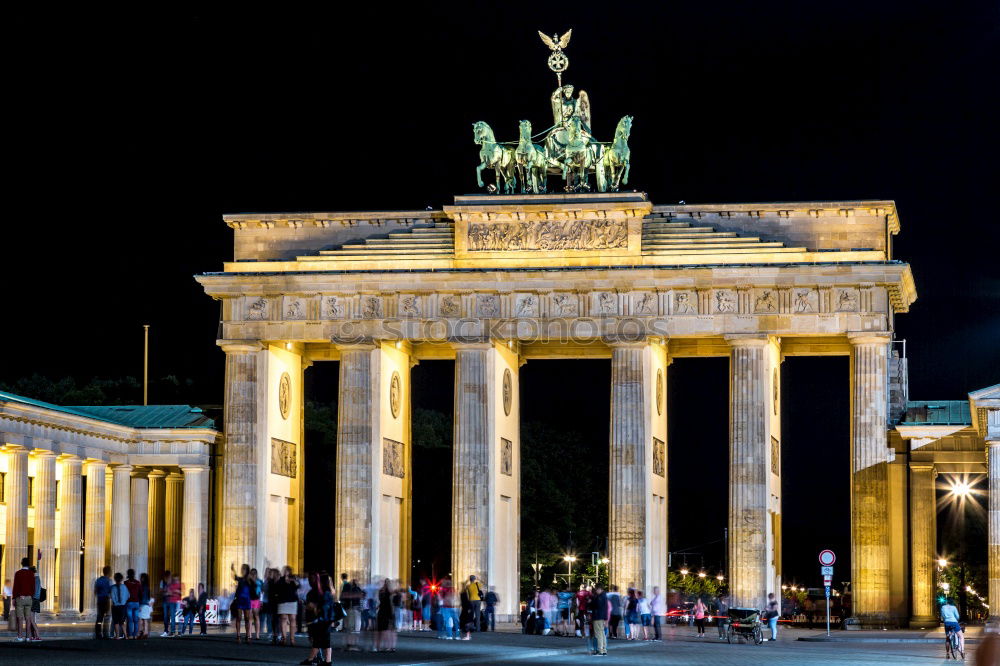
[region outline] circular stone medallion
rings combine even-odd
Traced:
[[[512,379],[510,369],[505,369],[502,382],[502,396],[505,415],[509,415],[511,410],[512,400]]]
[[[279,379],[278,394],[278,405],[282,418],[287,420],[290,404],[291,390],[289,373],[283,373]]]
[[[657,369],[656,382],[655,391],[656,389],[656,394],[655,398],[656,402],[657,415],[662,415],[663,399],[663,380],[662,369]]]
[[[389,396],[390,408],[393,418],[398,418],[400,404],[401,384],[398,372],[394,371],[391,378],[389,390]]]

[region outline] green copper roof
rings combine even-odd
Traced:
[[[906,411],[901,424],[910,425],[971,425],[971,418],[968,401],[949,401],[906,401]]]
[[[0,401],[15,402],[34,406],[58,412],[84,417],[135,428],[215,428],[214,420],[204,415],[200,408],[186,405],[112,406],[61,406],[5,392],[0,391]]]

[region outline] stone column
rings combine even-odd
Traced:
[[[728,559],[730,602],[733,607],[765,608],[768,593],[778,593],[778,546],[780,523],[778,492],[780,485],[777,439],[778,395],[776,388],[778,353],[775,342],[760,336],[730,336],[728,340],[732,347],[730,359],[730,453],[729,478]]]
[[[208,583],[200,579],[203,564],[202,535],[205,528],[202,522],[203,513],[203,487],[206,481],[208,468],[205,466],[194,465],[181,467],[184,476],[183,497],[184,503],[181,546],[182,558],[180,572],[183,592],[193,588],[197,592],[197,583]]]
[[[149,482],[146,477],[147,471],[143,469],[136,469],[133,473],[131,480],[130,542],[129,548],[130,556],[130,568],[134,569],[137,579],[141,573],[149,573],[148,548],[149,519],[148,515],[149,507]],[[152,576],[150,580],[156,580]]]
[[[266,381],[261,366],[259,353],[262,347],[259,343],[222,344],[226,357],[225,400],[225,442],[221,461],[222,493],[220,530],[219,535],[218,581],[231,580],[230,567],[234,565],[238,569],[244,562],[253,567],[258,565],[258,530],[265,526],[256,524],[260,499],[257,494],[260,474],[267,472],[258,468],[258,445],[260,412],[258,382]]]
[[[162,470],[154,469],[148,475],[149,486],[148,491],[149,508],[148,513],[148,536],[147,545],[148,571],[151,580],[159,580],[164,570],[165,513],[165,502],[166,496],[165,479],[166,475]]]
[[[1000,440],[987,440],[988,476],[989,491],[988,506],[988,593],[991,615],[988,625],[995,630],[1000,626]]]
[[[911,588],[912,616],[910,622],[911,626],[931,628],[937,624],[934,600],[935,590],[936,540],[936,496],[934,482],[935,472],[932,464],[910,463],[910,496]]]
[[[112,574],[120,572],[124,575],[131,564],[130,549],[131,535],[131,474],[134,468],[130,465],[125,464],[113,467],[112,517],[111,522],[111,560]]]
[[[888,530],[889,518],[888,502],[889,498],[888,465],[890,454],[887,443],[887,356],[890,339],[887,335],[860,334],[849,336],[853,347],[851,360],[852,500],[851,506],[852,528],[852,586],[853,610],[860,623],[881,625],[887,621],[890,607],[889,578],[890,543]]]
[[[489,562],[490,528],[489,499],[490,421],[488,371],[488,357],[493,345],[487,343],[462,345],[456,348],[453,441],[452,496],[452,565],[453,579],[457,586],[475,574],[480,580],[486,580]]]
[[[59,535],[58,611],[60,619],[76,619],[80,617],[80,563],[82,494],[81,473],[82,460],[72,456],[61,459],[62,476],[59,486],[59,520],[60,524]]]
[[[173,472],[167,475],[165,483],[165,492],[164,569],[179,575],[181,570],[182,554],[182,522],[183,500],[183,486],[184,478],[181,474]],[[232,577],[222,579],[227,581]]]
[[[373,381],[377,381],[378,365],[373,359],[377,357],[370,345],[341,348],[339,372],[339,389],[337,433],[335,537],[335,570],[361,582],[370,579],[372,558],[373,484],[374,480],[373,433],[376,416],[373,409]]]
[[[97,460],[87,461],[86,468],[87,481],[86,492],[86,514],[84,524],[84,601],[83,605],[88,616],[93,616],[96,611],[96,600],[92,594],[93,582],[101,575],[103,567],[109,563],[105,549],[105,520],[106,504],[105,500],[107,463]]]
[[[645,465],[647,436],[644,403],[643,343],[612,345],[610,448],[609,557],[609,581],[623,590],[634,584],[638,589],[645,589],[645,547],[646,470]]]
[[[6,505],[6,536],[3,558],[3,570],[4,578],[13,580],[15,572],[21,568],[21,560],[28,555],[28,450],[23,447],[7,444],[7,457],[8,465],[5,479],[4,498]]]
[[[36,460],[36,471],[34,483],[35,502],[34,531],[34,547],[41,552],[41,560],[37,563],[42,585],[47,591],[47,600],[41,604],[41,615],[46,618],[52,618],[54,606],[56,571],[55,546],[56,506],[56,454],[51,451],[40,451],[35,454]]]

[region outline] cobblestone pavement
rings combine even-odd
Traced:
[[[431,634],[400,634],[397,653],[334,653],[334,662],[340,664],[439,664],[443,666],[510,662],[520,664],[579,664],[581,660],[599,663],[711,665],[748,664],[838,664],[854,666],[898,664],[940,664],[943,660],[943,645],[923,643],[880,643],[858,642],[812,643],[794,640],[806,632],[784,631],[778,642],[768,642],[761,646],[726,644],[711,632],[698,640],[687,627],[668,629],[661,643],[610,641],[608,658],[591,656],[583,639],[527,636],[514,633],[476,634],[471,641],[436,641]],[[0,634],[0,664],[143,664],[296,664],[306,656],[308,643],[304,637],[296,638],[296,648],[273,647],[267,644],[247,645],[237,644],[230,633],[167,639],[155,638],[145,641],[95,641],[85,637],[78,631],[52,631],[44,642],[29,644],[13,642],[9,633]],[[970,646],[969,663],[974,663],[974,646]]]

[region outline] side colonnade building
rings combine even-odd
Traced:
[[[185,590],[207,580],[211,541],[209,537],[209,464],[218,435],[213,422],[199,409],[184,405],[147,406],[63,407],[0,391],[0,536],[3,578],[12,579],[24,556],[37,566],[48,598],[41,606],[42,616],[74,619],[91,617],[97,609],[91,586],[106,565],[124,574],[128,568],[148,573],[154,586],[165,569],[179,575]]]
[[[334,504],[335,569],[365,580],[377,576],[408,580],[411,563],[410,367],[424,359],[455,359],[451,569],[457,582],[475,574],[499,591],[504,616],[517,613],[520,526],[519,367],[537,358],[610,358],[611,364],[609,527],[610,580],[619,586],[667,587],[666,369],[674,357],[722,356],[730,358],[729,588],[733,605],[763,607],[767,594],[781,587],[781,361],[789,355],[842,355],[850,358],[851,398],[851,508],[854,612],[863,621],[886,622],[905,614],[890,596],[893,554],[906,543],[892,539],[888,387],[894,319],[917,298],[909,265],[892,257],[892,239],[900,227],[893,201],[871,201],[657,206],[642,193],[457,196],[453,205],[427,211],[226,215],[224,220],[234,231],[235,260],[196,278],[222,305],[220,347],[226,352],[225,443],[221,467],[218,575],[233,565],[279,561],[302,542],[291,516],[302,509],[295,471],[301,464],[302,373],[314,362],[340,361],[338,440]]]

